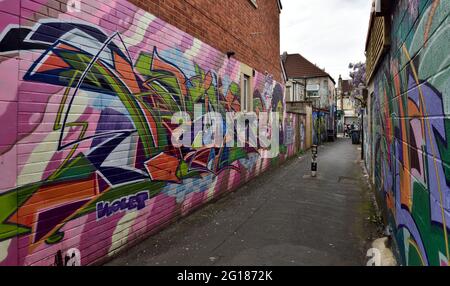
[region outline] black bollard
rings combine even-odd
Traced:
[[[314,177],[318,176],[317,175],[317,170],[318,168],[317,163],[318,147],[317,145],[313,145],[311,150],[312,152],[311,172],[311,176]]]

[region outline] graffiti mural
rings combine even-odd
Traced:
[[[306,131],[305,127],[306,125],[306,121],[305,116],[301,116],[300,118],[299,116],[299,132],[300,150],[304,151],[305,149],[306,151]]]
[[[1,95],[0,120],[12,123],[0,137],[1,173],[9,177],[0,183],[0,265],[53,265],[58,252],[76,249],[76,264],[87,265],[114,254],[140,236],[154,232],[175,218],[188,214],[191,210],[236,187],[269,168],[273,160],[262,158],[260,149],[231,147],[200,148],[174,147],[170,140],[177,126],[170,121],[174,113],[185,112],[193,117],[195,106],[201,106],[202,112],[240,112],[240,63],[146,12],[125,1],[82,1],[80,9],[58,13],[57,18],[44,17],[40,12],[50,1],[36,1],[42,4],[16,6],[17,1],[0,1],[0,72],[5,75],[0,84],[5,93]],[[255,112],[284,110],[283,87],[270,76],[256,72],[253,89]],[[192,138],[202,141],[199,132],[192,130]],[[165,37],[175,33],[178,37]]]
[[[298,148],[297,146],[299,142],[299,140],[297,132],[298,121],[298,117],[297,115],[292,113],[288,113],[285,120],[284,134],[285,138],[284,139],[284,143],[286,147],[287,156],[290,157],[295,156],[298,152]]]
[[[389,221],[393,227],[400,254],[401,261],[406,265],[449,265],[450,257],[449,231],[450,219],[450,100],[449,92],[450,60],[448,56],[450,27],[447,22],[450,9],[450,1],[438,1],[412,0],[410,1],[397,1],[392,26],[392,48],[375,76],[374,113],[374,139],[375,183],[383,198],[389,213]]]
[[[327,122],[329,122],[329,114],[321,111],[315,111],[312,113],[313,129],[313,144],[315,145],[319,145],[327,141]]]

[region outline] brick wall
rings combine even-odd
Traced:
[[[387,213],[387,219],[393,229],[401,263],[405,265],[448,265],[450,259],[449,246],[450,200],[450,99],[449,91],[450,60],[448,56],[450,27],[449,22],[450,2],[434,0],[401,1],[395,2],[391,26],[391,47],[377,71],[373,82],[374,92],[371,98],[371,115],[372,119],[370,140],[373,157],[374,180],[377,193],[382,200]]]
[[[275,79],[281,82],[281,70],[279,60],[280,43],[279,32],[279,15],[278,0],[266,0],[257,2],[257,8],[248,0],[230,0],[226,1],[194,0],[173,1],[163,0],[130,0],[136,5],[151,12],[171,24],[207,43],[213,43],[212,45],[223,53],[231,50],[236,52],[236,58],[263,73],[266,71],[274,75]]]
[[[261,1],[257,11],[245,1],[222,1],[225,10],[210,1],[156,1],[138,2],[140,8],[125,0],[95,0],[69,1],[75,5],[68,8],[66,0],[6,0],[0,3],[0,122],[8,122],[0,133],[0,265],[50,265],[67,256],[73,257],[68,264],[83,264],[100,263],[197,208],[237,188],[249,180],[286,159],[293,141],[285,142],[284,125],[270,134],[279,135],[280,153],[277,157],[269,156],[271,151],[261,148],[243,148],[224,146],[178,148],[171,140],[177,126],[171,122],[173,114],[180,111],[194,117],[194,105],[200,106],[202,112],[212,111],[222,114],[240,111],[240,82],[243,63],[257,69],[252,85],[254,110],[259,112],[278,111],[281,115],[279,122],[285,122],[283,87],[278,81],[278,26],[278,14],[275,1]],[[274,36],[265,35],[276,52],[263,49],[262,40],[248,41],[245,32],[238,31],[248,24],[269,30]],[[231,34],[224,36],[219,28],[205,28],[214,24],[198,16],[198,9],[209,12],[223,28],[230,26]],[[233,37],[252,47],[248,54],[241,53]],[[224,54],[232,42],[238,59],[230,59]],[[240,17],[219,17],[220,12]],[[198,139],[199,131],[194,129],[192,138]],[[175,22],[186,32],[171,24]]]

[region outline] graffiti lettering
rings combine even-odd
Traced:
[[[76,248],[71,248],[73,249],[69,249],[66,253],[65,260],[65,266],[81,266],[81,255],[80,251]]]
[[[141,192],[136,195],[123,198],[113,201],[111,204],[107,202],[99,202],[96,207],[97,211],[97,219],[100,220],[106,217],[109,217],[114,214],[120,211],[124,211],[139,210],[145,208],[145,203],[149,198],[149,192]]]
[[[247,136],[248,125],[243,128],[242,147],[226,143],[238,136],[236,126],[230,127],[227,114],[241,112],[240,72],[242,64],[183,32],[176,37],[169,37],[161,42],[163,31],[175,31],[174,27],[124,0],[111,0],[101,14],[108,20],[100,20],[89,10],[81,20],[73,20],[71,13],[100,6],[95,0],[68,1],[67,9],[54,18],[43,18],[41,11],[45,4],[28,5],[29,13],[39,14],[35,21],[8,23],[0,33],[0,71],[14,77],[0,81],[1,89],[11,81],[18,87],[5,89],[18,91],[1,95],[0,121],[19,123],[16,131],[0,137],[0,157],[2,173],[8,174],[8,180],[0,179],[0,242],[7,241],[4,245],[16,245],[20,239],[28,243],[18,255],[17,247],[9,247],[0,264],[53,263],[48,261],[40,262],[40,255],[53,258],[54,248],[72,237],[72,233],[89,239],[78,239],[77,249],[93,248],[93,238],[106,220],[111,221],[110,233],[101,233],[110,238],[111,253],[117,249],[115,240],[127,240],[122,235],[132,228],[134,220],[138,220],[144,233],[165,220],[185,213],[191,207],[200,205],[240,185],[272,164],[272,158],[284,159],[287,155],[286,148],[278,141],[283,140],[283,123],[276,132],[272,121],[283,122],[283,118],[267,119],[265,138],[273,145],[251,145]],[[283,86],[267,75],[255,71],[252,89],[255,114],[272,112],[284,116]],[[180,121],[172,118],[174,114],[192,118],[192,125],[179,131]],[[149,199],[164,206],[144,210]],[[90,225],[81,233],[69,230],[79,228],[83,220]],[[8,12],[10,1],[0,1],[0,10]],[[216,129],[212,114],[224,120]],[[122,25],[112,28],[111,19],[117,18]],[[82,263],[90,264],[97,255],[91,255]],[[118,213],[125,213],[126,223],[121,223]],[[9,72],[14,67],[19,70],[19,51],[21,72]],[[18,119],[18,105],[25,109]]]
[[[368,249],[366,257],[370,258],[369,259],[366,265],[367,266],[381,266],[381,254],[380,250],[375,248]]]

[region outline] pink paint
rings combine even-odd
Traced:
[[[37,48],[30,50],[15,51],[2,58],[0,86],[5,92],[0,100],[0,121],[10,123],[0,131],[0,172],[7,176],[0,181],[0,194],[17,186],[18,179],[21,185],[39,182],[47,184],[55,183],[46,180],[66,162],[82,153],[87,157],[92,151],[92,137],[58,151],[61,125],[74,90],[70,90],[69,96],[63,105],[65,87],[46,78],[36,78],[32,81],[24,80],[25,75],[44,53],[46,48]],[[119,211],[109,217],[98,220],[95,211],[76,219],[67,218],[61,222],[64,237],[54,245],[42,241],[32,244],[33,233],[13,238],[6,257],[0,264],[39,265],[50,265],[54,263],[56,253],[61,250],[63,254],[72,247],[80,250],[82,265],[88,265],[104,258],[112,252],[112,246],[119,247],[113,235],[120,227],[119,222],[128,214],[136,212],[127,234],[117,235],[127,243],[159,230],[178,217],[186,215],[209,200],[209,186],[203,185],[177,203],[177,197],[161,193],[147,200],[144,209]],[[157,18],[143,25],[151,16],[125,0],[97,1],[82,0],[82,13],[62,11],[55,16],[62,22],[82,23],[99,29],[109,35],[119,30],[126,44],[134,64],[141,53],[151,54],[155,50],[174,66],[184,66],[192,69],[196,63],[206,72],[211,72],[223,80],[222,93],[226,93],[230,82],[239,83],[242,64],[234,59],[229,59],[221,52]],[[42,19],[42,12],[47,11],[47,5],[53,8],[54,2],[47,0],[9,0],[0,2],[0,25],[1,31],[20,22],[23,27],[38,27],[36,20],[47,21],[57,19]],[[270,166],[271,160],[261,159],[246,170],[238,161],[231,164],[240,171],[228,170],[219,173],[212,191],[213,197],[235,189]],[[78,98],[74,101],[68,123],[87,123],[84,138],[96,135],[101,113],[99,106],[107,96],[116,96],[100,92],[105,98],[99,99],[95,95],[83,101]],[[79,140],[82,126],[66,126],[63,133],[63,146]],[[263,91],[265,75],[256,72],[254,90]],[[136,154],[137,147],[122,151]],[[186,188],[198,188],[192,181]],[[136,143],[139,134],[134,134],[132,142]],[[116,76],[118,66],[110,68]],[[120,78],[125,82],[130,79],[126,75]],[[93,195],[91,199],[107,199]],[[82,89],[77,95],[90,92]],[[143,81],[145,76],[135,73]],[[58,118],[61,105],[64,110]],[[208,174],[202,174],[204,183]],[[191,70],[184,71],[179,70],[191,75]],[[128,112],[121,110],[125,116]],[[137,161],[136,157],[129,161]]]
[[[17,243],[18,239],[16,238],[12,238],[8,248],[7,247],[6,254],[6,258],[0,261],[0,266],[5,266],[16,265],[20,264],[17,260],[17,250],[18,248]]]

